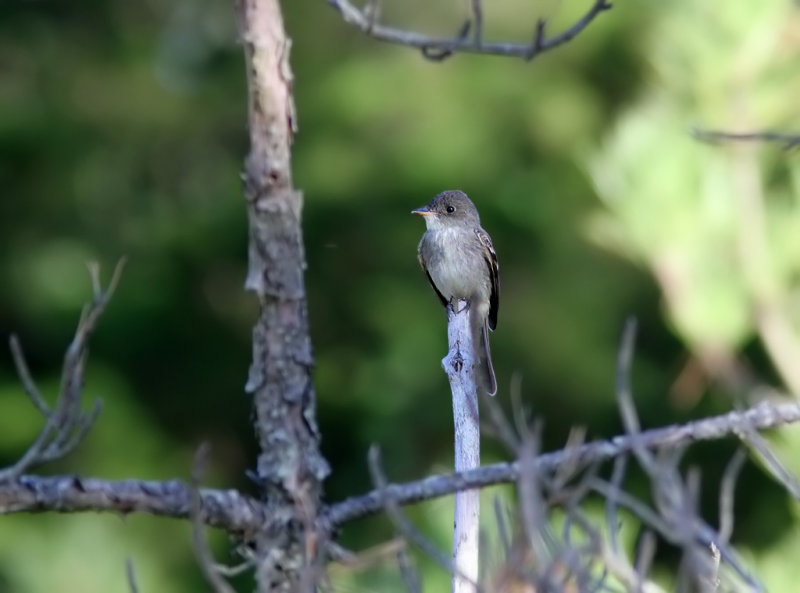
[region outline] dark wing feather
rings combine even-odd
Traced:
[[[418,252],[418,260],[421,266],[424,271],[429,282],[436,294],[440,300],[443,306],[448,307],[448,301],[439,290],[432,278],[422,258],[421,249]]]
[[[498,260],[490,237],[482,228],[478,227],[475,232],[484,249],[484,257],[488,267],[491,283],[490,306],[488,321],[489,328],[493,330],[496,328],[499,303],[499,291]]]

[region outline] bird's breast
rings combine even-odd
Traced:
[[[421,245],[428,272],[439,291],[448,299],[472,299],[475,295],[488,300],[489,283],[488,268],[482,254],[482,248],[472,228],[445,229],[427,232]]]

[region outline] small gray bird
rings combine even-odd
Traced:
[[[411,211],[425,217],[426,229],[418,248],[419,261],[437,295],[445,307],[463,298],[469,301],[473,341],[477,358],[476,363],[478,384],[492,396],[497,392],[497,386],[490,354],[488,330],[496,328],[499,298],[498,261],[490,236],[481,226],[478,211],[466,194],[457,190],[449,190],[436,195],[427,206]]]

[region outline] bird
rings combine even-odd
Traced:
[[[490,395],[494,395],[498,389],[491,359],[488,330],[495,330],[497,323],[499,295],[498,259],[489,234],[481,227],[478,210],[466,194],[458,190],[447,190],[438,194],[425,206],[411,211],[424,217],[426,228],[418,247],[419,262],[436,294],[444,306],[455,305],[462,299],[468,301],[471,328],[475,353],[478,384]]]

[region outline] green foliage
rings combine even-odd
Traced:
[[[591,173],[608,211],[592,221],[590,233],[598,243],[650,268],[664,291],[667,310],[677,331],[693,349],[714,348],[735,351],[757,331],[754,314],[764,290],[779,301],[792,298],[800,266],[796,245],[800,214],[797,189],[792,182],[800,170],[786,153],[764,149],[760,158],[743,147],[726,149],[700,144],[686,133],[694,125],[726,130],[781,129],[791,125],[791,110],[796,107],[792,92],[800,83],[797,70],[788,67],[796,41],[781,34],[791,32],[793,8],[778,2],[736,6],[733,10],[715,11],[680,1],[665,11],[646,51],[653,74],[650,90],[620,118],[611,134],[591,161]],[[782,171],[777,178],[761,180],[759,171]],[[673,43],[679,33],[685,43]]]
[[[789,389],[796,392],[800,385],[782,360],[800,352],[798,304],[800,201],[798,160],[785,152],[767,146],[759,150],[741,144],[722,147],[699,143],[686,133],[693,125],[731,132],[790,129],[797,117],[795,95],[800,88],[800,73],[789,65],[795,62],[797,42],[790,34],[797,28],[797,9],[779,2],[740,4],[727,11],[715,11],[690,2],[678,2],[665,9],[645,54],[651,62],[652,80],[646,93],[621,116],[590,162],[592,177],[607,210],[593,218],[588,231],[596,242],[648,268],[660,284],[669,318],[682,339],[703,358],[709,354],[731,358],[756,334],[763,340]],[[779,345],[765,319],[767,315],[781,315],[781,322],[790,324],[786,337]],[[673,42],[680,33],[683,43]]]

